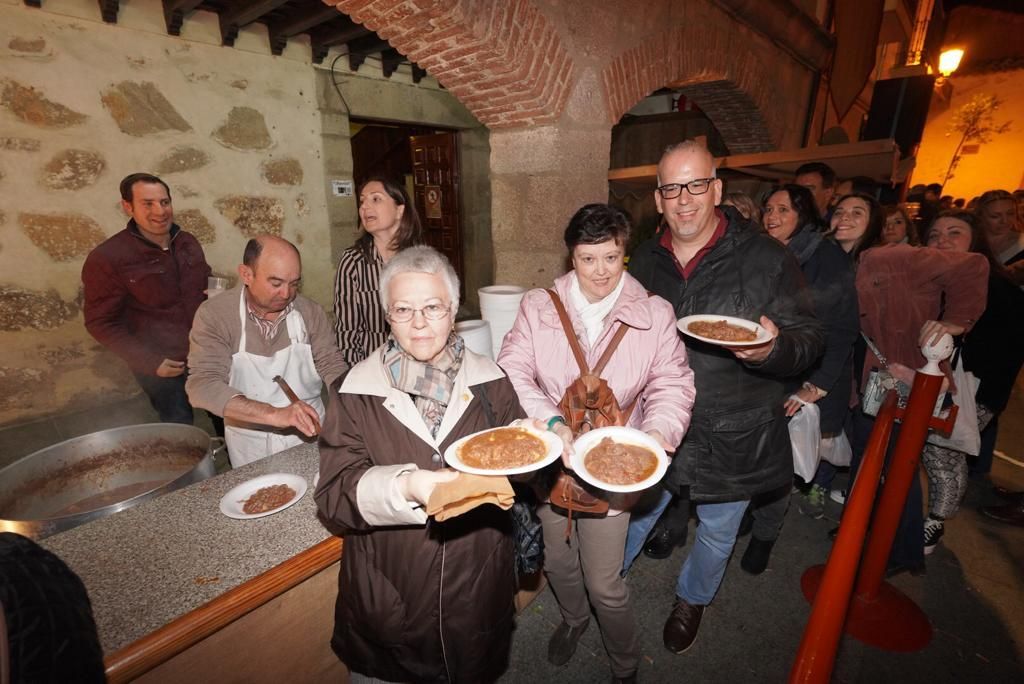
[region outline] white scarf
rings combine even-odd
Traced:
[[[589,302],[582,291],[576,274],[572,271],[569,293],[572,306],[579,314],[586,331],[589,349],[593,349],[595,344],[604,328],[605,319],[612,310],[624,286],[625,278],[625,271],[620,276],[619,283],[613,291],[603,299],[593,303]]]

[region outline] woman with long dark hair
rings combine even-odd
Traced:
[[[942,250],[980,254],[988,260],[990,269],[986,309],[971,331],[964,338],[962,356],[965,368],[981,381],[975,396],[979,430],[985,430],[1006,407],[1016,378],[1024,362],[1024,293],[1015,285],[1004,267],[992,253],[985,235],[974,215],[965,211],[950,211],[939,214],[927,232],[927,246]],[[968,479],[968,455],[960,451],[926,443],[921,457],[929,478],[929,514],[925,524],[925,553],[930,553],[942,537],[944,530],[944,521],[955,515],[966,490]],[[1013,505],[1003,508],[986,509],[991,517],[1018,525],[1024,525],[1024,506]]]
[[[379,302],[379,280],[381,271],[393,255],[407,247],[421,243],[422,230],[419,217],[403,186],[385,177],[371,177],[359,187],[359,216],[361,232],[355,243],[344,251],[339,261],[335,284],[335,330],[338,344],[347,363],[352,367],[384,342],[389,331],[385,313]]]
[[[816,314],[824,325],[826,337],[824,354],[809,371],[785,404],[786,414],[791,417],[805,404],[816,403],[820,410],[820,429],[823,437],[832,437],[842,431],[847,412],[852,378],[852,350],[859,331],[857,300],[851,260],[837,244],[819,231],[817,212],[813,194],[803,186],[788,184],[774,187],[766,196],[763,207],[763,224],[768,234],[788,247],[799,262],[810,292]],[[790,497],[788,484],[783,490],[755,499],[749,509],[753,518],[752,538],[741,561],[741,568],[753,574],[760,574],[766,568],[771,550],[781,530]],[[801,511],[816,518],[823,517],[824,497],[836,471],[827,464],[819,469],[806,496],[800,503]]]

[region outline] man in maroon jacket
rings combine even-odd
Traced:
[[[197,239],[173,223],[173,210],[168,185],[154,175],[136,173],[126,177],[120,184],[123,209],[131,218],[125,228],[96,247],[87,257],[82,271],[85,325],[90,334],[126,362],[163,422],[193,424],[193,413],[185,392],[186,360],[189,347],[189,333],[196,310],[205,298],[204,293],[211,270]]]

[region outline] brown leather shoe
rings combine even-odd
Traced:
[[[990,506],[981,508],[980,512],[984,515],[992,519],[1008,524],[1020,527],[1024,527],[1024,499],[1015,503],[999,506]]]
[[[584,624],[578,627],[572,627],[563,621],[550,638],[548,646],[548,662],[560,666],[566,664],[572,657],[575,652],[579,640],[589,625],[589,618]]]
[[[663,637],[665,647],[670,651],[676,654],[681,654],[690,648],[695,640],[698,632],[705,606],[692,605],[677,596],[676,602],[670,615],[664,626]]]

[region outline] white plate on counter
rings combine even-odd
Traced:
[[[274,473],[256,477],[240,484],[231,489],[221,498],[219,506],[221,511],[225,516],[236,519],[253,519],[267,516],[281,511],[293,505],[303,497],[307,489],[307,483],[305,479],[298,475],[286,473]],[[273,509],[259,513],[251,514],[244,512],[243,508],[245,501],[261,488],[282,484],[288,486],[296,492],[287,502]]]
[[[540,431],[524,426],[510,426],[490,429],[468,435],[451,444],[445,451],[444,460],[451,467],[462,472],[480,475],[512,475],[540,470],[559,458],[563,449],[563,444],[560,438],[551,431]],[[459,455],[459,450],[464,443],[476,436],[505,429],[521,429],[541,439],[547,448],[545,456],[539,460],[523,466],[500,469],[484,469],[468,465],[462,461]]]
[[[774,337],[764,327],[752,321],[732,316],[699,314],[683,317],[677,321],[677,328],[686,335],[710,344],[729,347],[736,347],[757,346],[768,342]],[[689,330],[689,325],[693,323],[704,322],[712,323],[720,321],[747,329],[756,335],[755,339],[746,341],[729,341],[705,337]]]
[[[574,453],[570,459],[572,470],[585,482],[604,491],[623,493],[642,491],[657,484],[665,475],[670,461],[664,449],[649,435],[639,430],[627,427],[612,426],[592,430],[585,433],[574,441]],[[615,442],[643,447],[654,453],[657,461],[654,471],[646,478],[631,484],[613,484],[600,479],[588,470],[585,461],[586,454],[605,437],[609,437]]]

